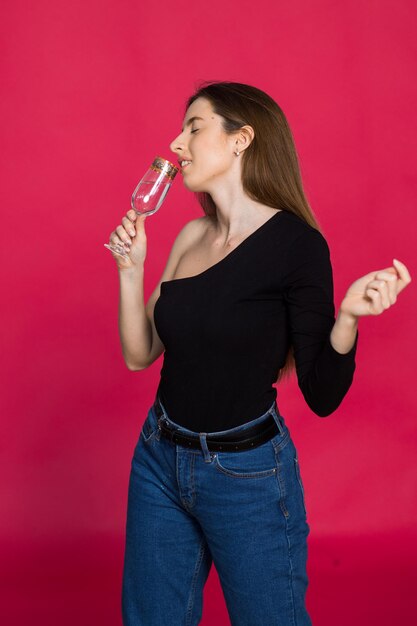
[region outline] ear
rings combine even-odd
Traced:
[[[235,135],[233,147],[240,152],[248,148],[253,139],[255,135],[253,128],[249,125],[245,125],[237,131]]]

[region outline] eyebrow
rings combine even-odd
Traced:
[[[200,120],[204,121],[204,118],[196,116],[193,116],[187,121],[185,125],[186,127],[190,126],[193,122],[195,120]],[[182,132],[184,132],[184,126],[181,131]]]

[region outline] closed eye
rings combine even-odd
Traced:
[[[200,129],[195,129],[191,131],[191,135],[192,134],[198,131]]]

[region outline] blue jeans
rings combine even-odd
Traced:
[[[275,402],[266,413],[241,426],[207,435],[239,433],[273,415],[279,431],[273,438],[255,448],[233,452],[209,452],[203,434],[191,431],[173,422],[162,405],[164,415],[173,429],[200,437],[204,449],[190,449],[165,439],[158,428],[158,419],[153,405],[149,410],[133,454],[129,482],[122,594],[123,626],[197,626],[202,616],[203,589],[213,561],[218,574],[232,626],[312,626],[305,604],[308,581],[306,570],[308,525],[306,518],[304,494],[297,452],[284,419]]]

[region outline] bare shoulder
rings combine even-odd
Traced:
[[[184,225],[180,233],[184,233],[184,237],[187,238],[197,237],[205,232],[207,228],[211,223],[211,219],[207,216],[203,216],[196,218],[189,221]]]
[[[202,216],[188,221],[182,228],[178,234],[175,241],[175,246],[179,253],[183,253],[197,242],[203,238],[212,221],[210,217],[206,216]]]
[[[191,248],[199,243],[203,238],[211,221],[210,217],[203,216],[189,221],[181,228],[174,241],[169,254],[168,260],[159,284],[165,281],[170,280],[174,277],[176,269],[181,259]],[[157,298],[159,296],[159,285],[156,291]]]

